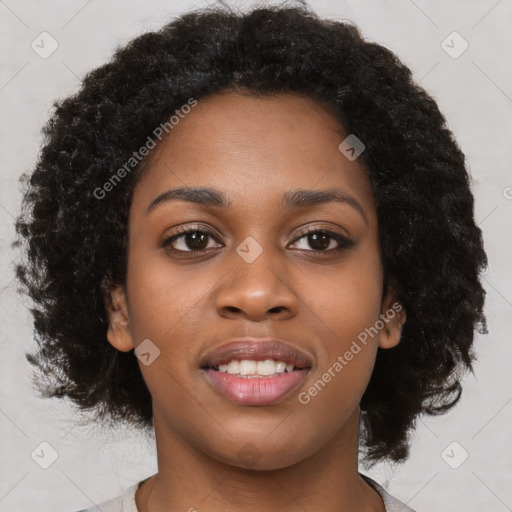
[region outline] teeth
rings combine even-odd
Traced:
[[[222,365],[227,367],[225,371],[226,371],[231,374],[238,374],[239,372],[239,362],[235,360],[231,360],[228,365]],[[219,366],[219,370],[221,371],[220,368]]]
[[[278,373],[284,373],[286,369],[287,364],[281,361],[277,361],[276,363],[275,361],[275,372]],[[293,368],[292,369],[293,371]]]
[[[269,376],[277,374],[281,374],[285,372],[292,372],[294,368],[294,364],[287,364],[282,361],[277,361],[270,359],[261,361],[247,360],[236,361],[238,360],[233,360],[226,364],[222,364],[218,366],[219,371],[224,373],[251,378],[253,376]]]
[[[252,375],[256,374],[257,367],[257,363],[256,361],[246,360],[242,360],[239,364],[239,371],[240,375],[244,376],[247,375]]]
[[[263,361],[258,361],[256,368],[256,372],[257,374],[266,376],[274,374],[276,369],[276,363],[272,360],[265,360]]]

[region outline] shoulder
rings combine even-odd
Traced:
[[[89,508],[80,510],[76,512],[99,512],[97,511],[106,512],[138,512],[137,509],[135,499],[135,493],[141,482],[140,482],[133,485],[124,491],[122,495],[111,499],[102,503],[94,505]]]
[[[379,484],[375,481],[367,476],[360,473],[360,476],[372,487],[377,491],[382,498],[387,512],[413,512],[415,511],[408,506],[392,496]]]

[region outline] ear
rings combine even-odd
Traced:
[[[129,317],[126,297],[124,289],[120,286],[116,286],[105,290],[105,303],[109,324],[107,334],[108,341],[116,348],[121,351],[126,352],[135,348],[131,336],[129,326]]]
[[[380,317],[384,325],[380,332],[379,339],[379,347],[385,349],[395,347],[400,341],[402,332],[402,328],[406,321],[406,311],[402,304],[396,299],[396,295],[392,287],[388,286],[382,306]]]

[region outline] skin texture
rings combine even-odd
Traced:
[[[378,347],[388,349],[399,343],[406,312],[402,310],[306,405],[299,403],[298,394],[311,386],[345,352],[364,329],[371,326],[396,302],[392,290],[383,290],[383,271],[380,259],[376,208],[365,170],[358,160],[350,162],[337,148],[346,135],[334,118],[314,100],[289,94],[261,98],[230,92],[203,99],[153,152],[134,193],[130,212],[127,285],[112,291],[109,306],[108,341],[120,351],[130,351],[148,338],[162,351],[150,366],[138,363],[153,400],[159,472],[140,487],[135,498],[140,512],[153,512],[196,509],[212,512],[229,510],[252,511],[256,502],[258,511],[384,511],[380,496],[357,475],[359,401],[370,378]],[[305,352],[314,363],[302,385],[277,404],[260,407],[242,406],[231,402],[211,388],[199,366],[200,358],[213,348],[240,336],[276,337]],[[182,200],[164,202],[147,213],[150,203],[166,190],[186,186],[201,186],[218,188],[232,200],[231,208],[206,207]],[[298,189],[318,190],[337,187],[360,203],[365,216],[349,204],[334,202],[285,210],[278,204],[283,193]],[[355,242],[351,247],[325,255],[298,230],[306,227],[333,231]],[[186,226],[213,233],[204,243],[204,255],[188,256],[185,237],[163,247],[163,242]],[[250,235],[264,250],[252,264],[243,260],[235,250]],[[252,461],[238,454],[248,442],[257,455]],[[330,237],[327,249],[337,248],[337,241]]]

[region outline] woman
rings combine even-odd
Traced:
[[[305,8],[260,8],[241,15],[222,8],[188,13],[155,32],[142,35],[117,52],[110,62],[87,75],[78,94],[59,103],[45,131],[45,143],[25,196],[25,210],[16,227],[28,246],[28,261],[18,268],[18,276],[37,305],[34,315],[40,351],[26,357],[54,382],[41,388],[45,396],[67,396],[83,410],[96,410],[98,421],[124,421],[156,434],[159,473],[129,488],[123,496],[98,506],[104,511],[235,510],[381,511],[412,510],[357,470],[360,449],[367,465],[386,459],[400,463],[408,457],[408,435],[420,414],[438,414],[451,408],[460,397],[460,370],[471,367],[474,330],[486,331],[480,273],[487,263],[480,230],[474,223],[473,200],[463,156],[433,99],[412,81],[410,71],[389,50],[364,40],[353,25],[320,19]]]

